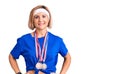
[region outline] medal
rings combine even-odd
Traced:
[[[37,70],[38,69],[42,69],[42,63],[38,62],[36,65]]]
[[[36,64],[36,68],[39,69],[43,69],[44,71],[47,67],[47,66],[44,62],[43,64],[39,62]]]
[[[45,65],[46,55],[48,42],[48,34],[46,33],[43,44],[42,48],[40,47],[40,43],[39,43],[36,31],[35,32],[35,42],[36,52],[36,56],[38,59],[38,63],[37,61],[36,67],[37,69],[41,69],[45,70],[47,67],[46,63]]]
[[[42,65],[42,69],[44,70],[48,67],[47,66],[44,62]]]

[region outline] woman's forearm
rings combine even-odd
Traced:
[[[64,57],[64,60],[61,71],[60,70],[60,74],[66,74],[67,71],[70,65],[71,61],[71,57],[69,53]]]
[[[20,71],[20,70],[18,66],[17,62],[10,53],[9,57],[9,61],[11,66],[15,73],[21,72]]]

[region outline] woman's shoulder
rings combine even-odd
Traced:
[[[62,37],[59,36],[50,32],[48,32],[50,37],[51,38],[55,39],[62,40]]]
[[[26,39],[32,37],[31,34],[32,33],[27,33],[22,35],[17,39]]]

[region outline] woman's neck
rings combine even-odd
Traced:
[[[43,37],[46,35],[47,31],[46,29],[44,30],[40,30],[36,29],[36,33],[37,31],[38,38]]]

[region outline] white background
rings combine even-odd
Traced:
[[[55,34],[58,35],[63,38],[67,47],[68,48],[71,55],[72,59],[71,65],[67,73],[68,74],[120,74],[120,4],[119,0],[1,0],[0,3],[0,74],[14,74],[14,72],[11,68],[8,60],[8,56],[11,50],[16,43],[16,39],[22,35],[27,33],[32,32],[27,26],[28,22],[29,13],[32,8],[37,5],[42,4],[48,6],[52,14],[53,20],[53,27],[50,31]],[[21,57],[18,61],[20,68],[23,73],[25,73],[25,66],[23,57]],[[59,73],[61,66],[63,60],[62,57],[59,57],[59,61],[57,65],[57,73]]]

